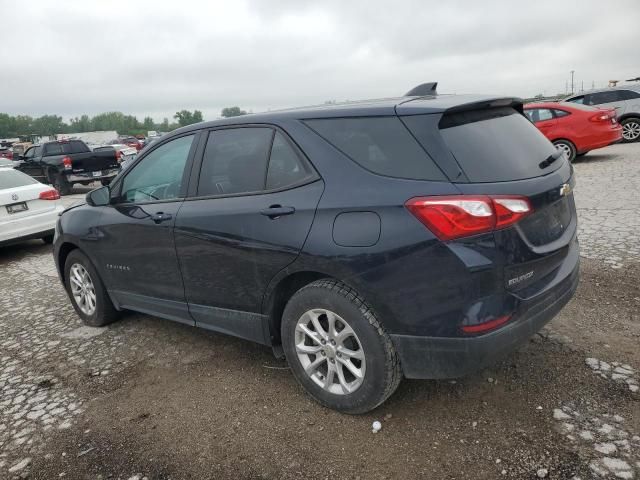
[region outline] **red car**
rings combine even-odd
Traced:
[[[621,141],[622,137],[622,128],[617,121],[615,109],[603,109],[577,104],[547,102],[543,103],[532,103],[524,106],[524,112],[540,131],[558,148],[564,151],[570,161],[593,150]]]
[[[0,145],[0,158],[7,158],[5,159],[13,160],[13,151],[8,147],[1,147]]]

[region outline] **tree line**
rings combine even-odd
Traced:
[[[19,115],[13,116],[6,113],[0,113],[0,138],[26,137],[32,135],[46,136],[61,133],[79,133],[93,131],[115,130],[121,135],[145,135],[151,130],[167,132],[180,127],[204,121],[202,112],[198,110],[180,110],[173,116],[174,122],[165,117],[162,122],[156,123],[153,118],[146,116],[141,122],[136,116],[126,115],[121,112],[107,112],[98,114],[92,117],[85,115],[73,118],[67,123],[59,115],[45,115],[35,118],[28,115]],[[229,117],[247,114],[238,107],[226,107],[222,111],[220,116]]]

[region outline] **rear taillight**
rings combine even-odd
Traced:
[[[72,168],[72,160],[69,156],[65,156],[62,161],[63,165],[65,170],[71,170]]]
[[[50,189],[52,190],[47,190],[39,193],[39,199],[44,200],[56,200],[60,199],[60,195],[56,189]]]
[[[122,161],[122,151],[118,150],[116,150],[116,156],[117,162],[119,165]]]
[[[589,121],[598,123],[605,122],[610,123],[611,119],[611,118],[610,114],[606,113],[598,113],[589,117]]]
[[[419,197],[410,199],[405,205],[414,216],[425,225],[441,240],[449,240],[489,232],[507,227],[515,223],[531,213],[533,209],[527,197],[506,195],[491,196],[460,195],[456,196]]]

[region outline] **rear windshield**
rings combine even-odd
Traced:
[[[66,154],[85,153],[90,151],[88,147],[82,142],[75,140],[77,141],[58,142],[45,144],[44,148],[44,152],[43,156],[50,156]]]
[[[563,161],[558,160],[541,168],[540,164],[557,151],[554,147],[527,118],[512,108],[498,108],[445,114],[439,124],[440,132],[447,146],[468,178],[470,182],[497,182],[527,179],[547,174],[559,168]]]
[[[5,189],[19,187],[38,183],[35,179],[21,172],[8,168],[0,168],[0,190]]]
[[[445,177],[439,169],[402,123],[398,117],[361,117],[357,118],[338,118],[307,120],[306,124],[326,140],[364,168],[376,174],[392,177],[425,180],[445,181]]]

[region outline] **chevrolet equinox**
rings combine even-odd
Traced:
[[[272,346],[276,355],[284,354],[297,381],[319,403],[345,413],[364,413],[381,404],[394,392],[402,378],[437,379],[463,376],[496,360],[525,342],[565,306],[577,288],[579,261],[571,163],[525,118],[521,99],[475,95],[437,95],[434,84],[422,84],[403,97],[256,114],[196,124],[175,130],[146,149],[111,184],[88,193],[86,204],[67,209],[57,221],[54,255],[60,277],[78,315],[90,326],[102,326],[114,321],[122,310],[133,310]]]

